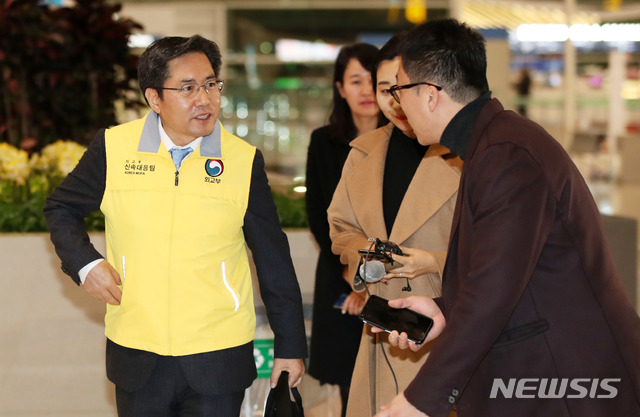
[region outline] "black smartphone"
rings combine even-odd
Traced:
[[[407,308],[398,309],[390,307],[387,300],[381,297],[375,295],[371,295],[365,305],[360,315],[360,319],[366,323],[384,330],[389,333],[394,330],[400,333],[404,332],[408,335],[408,339],[418,344],[424,341],[433,324],[433,320],[428,317]]]

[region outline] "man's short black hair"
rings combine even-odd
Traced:
[[[441,86],[453,100],[459,103],[467,104],[489,90],[486,74],[486,59],[485,40],[481,34],[467,25],[454,19],[443,19],[428,22],[418,26],[411,30],[407,36],[401,52],[402,66],[412,82],[429,82]]]
[[[210,62],[216,77],[220,77],[221,59],[221,54],[219,49],[215,42],[208,40],[199,35],[195,35],[188,38],[184,37],[165,37],[154,42],[149,46],[141,56],[138,65],[138,76],[140,88],[144,96],[144,94],[147,88],[156,88],[163,87],[165,82],[171,75],[169,69],[169,62],[184,55],[191,53],[200,52],[206,55]],[[159,97],[163,99],[163,90],[158,90]]]

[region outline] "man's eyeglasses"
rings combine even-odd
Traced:
[[[219,80],[217,81],[209,81],[202,85],[195,83],[188,83],[179,88],[158,87],[155,89],[162,90],[171,90],[178,91],[185,98],[190,98],[195,97],[199,93],[201,88],[204,88],[208,95],[209,91],[220,92],[224,89],[224,80]]]
[[[412,88],[419,85],[429,85],[435,87],[439,92],[443,88],[439,86],[432,83],[426,82],[417,82],[419,83],[414,83],[402,85],[393,85],[388,89],[381,91],[385,93],[390,93],[397,103],[400,103],[400,98],[397,91],[404,89]]]

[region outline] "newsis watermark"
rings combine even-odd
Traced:
[[[503,398],[508,399],[512,398],[521,399],[556,399],[560,398],[577,399],[586,398],[609,399],[614,398],[618,395],[618,390],[614,385],[620,382],[621,378],[606,378],[602,379],[596,378],[512,378],[505,380],[498,378],[494,378],[490,398]]]

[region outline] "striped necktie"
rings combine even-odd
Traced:
[[[170,153],[176,168],[178,171],[184,158],[194,150],[190,147],[184,148],[180,148],[174,147],[168,151],[170,152]]]

